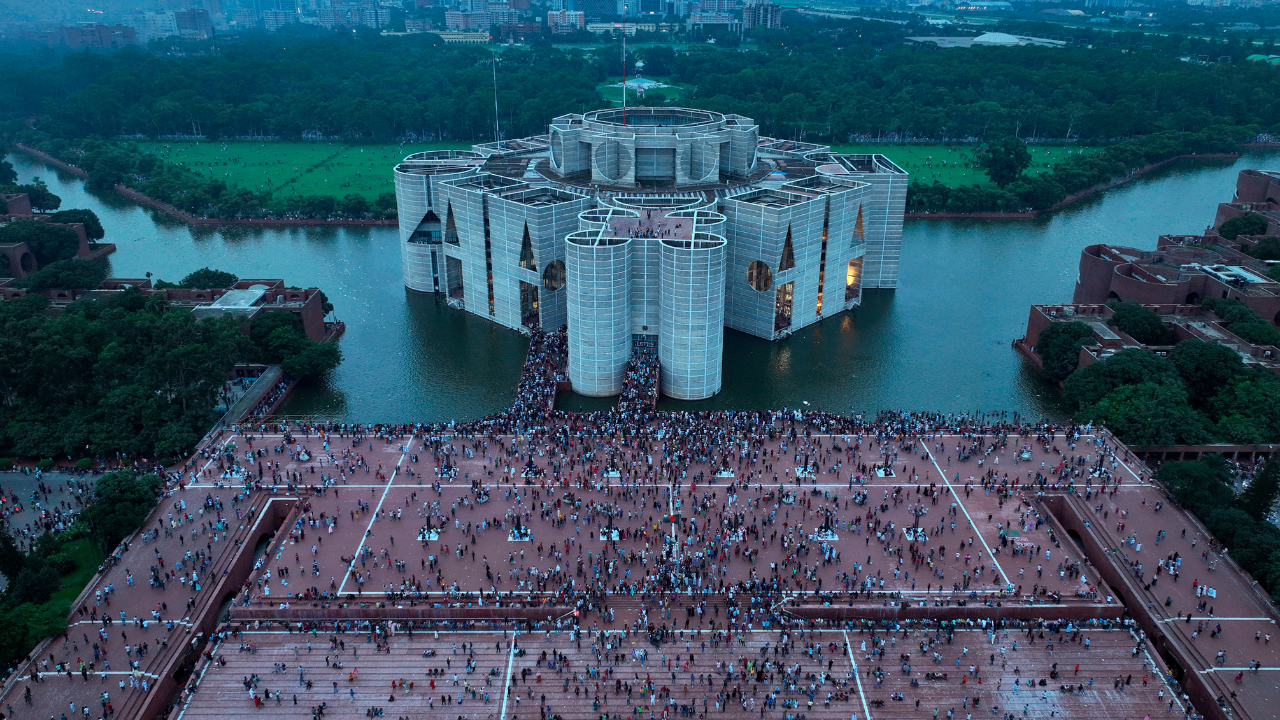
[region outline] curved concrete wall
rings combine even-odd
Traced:
[[[726,245],[725,238],[709,233],[696,233],[692,241],[665,239],[658,241],[660,286],[659,358],[661,366],[661,391],[674,399],[693,400],[710,398],[720,390],[722,381],[723,328]]]
[[[631,349],[630,311],[631,307],[631,263],[629,238],[598,237],[595,232],[581,232],[568,235],[565,242],[567,287],[569,377],[574,392],[591,397],[615,396],[622,392],[626,365]]]
[[[1099,244],[1088,246],[1081,251],[1077,280],[1073,295],[1073,304],[1101,304],[1106,302],[1110,291],[1115,268],[1125,261],[1104,259],[1101,255],[1106,246]]]
[[[476,153],[465,151],[429,151],[410,155],[393,169],[402,260],[402,273],[406,287],[423,292],[439,291],[443,289],[443,281],[437,282],[443,275],[445,262],[440,243],[443,230],[443,218],[427,221],[428,213],[433,210],[433,195],[432,178],[454,177],[473,172],[472,164],[482,160]]]
[[[398,166],[394,173],[404,283],[408,288],[419,291],[430,292],[435,290],[431,262],[431,245],[409,241],[431,208],[430,175],[403,171]]]

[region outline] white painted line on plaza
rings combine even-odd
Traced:
[[[1200,619],[1203,620],[1226,621],[1266,621],[1272,624],[1276,624],[1276,620],[1269,617],[1209,617],[1207,616]],[[1187,618],[1173,617],[1161,619],[1161,622],[1172,623],[1187,622]]]
[[[871,715],[865,697],[860,679],[860,672],[853,654],[851,641],[846,630],[841,630],[845,640],[847,652],[851,663],[860,700],[863,707],[866,720],[871,720]]]
[[[514,633],[510,643],[508,657],[508,664],[506,674],[506,680],[504,687],[503,701],[500,716],[500,720],[506,720],[506,713],[507,705],[510,694],[514,655],[516,648],[518,637],[518,633]]]
[[[365,533],[360,537],[356,555],[358,556],[364,547],[364,541],[368,536],[377,517],[402,463],[411,450],[412,439],[403,450],[400,458],[385,485],[384,491],[377,506],[371,516]],[[339,598],[349,579],[357,556],[353,556],[346,569],[343,580],[338,589]]]
[[[947,475],[938,464],[931,448],[925,443],[925,448],[928,455],[950,492],[949,493],[964,513],[971,527],[986,551],[991,562],[1003,577],[1005,586],[1010,584],[1009,578],[986,542],[980,530],[973,521],[963,501],[958,495]]]
[[[1268,671],[1275,671],[1280,670],[1280,666],[1263,666],[1258,668],[1240,667],[1213,667],[1198,671],[1202,674],[1206,674],[1225,671],[1234,672],[1257,670]]]

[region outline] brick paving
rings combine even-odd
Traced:
[[[231,564],[230,548],[253,545],[265,502],[292,508],[257,569],[230,585],[232,635],[194,666],[200,687],[173,711],[203,715],[253,705],[241,679],[257,674],[256,695],[281,689],[259,712],[306,717],[322,701],[344,718],[379,706],[390,717],[540,717],[544,685],[552,714],[568,717],[613,716],[704,714],[747,711],[782,718],[960,715],[1141,717],[1183,712],[1185,703],[1164,680],[1167,669],[1196,675],[1239,717],[1270,717],[1279,659],[1265,637],[1275,629],[1275,610],[1210,543],[1192,517],[1176,509],[1107,436],[1053,437],[981,435],[743,437],[712,450],[653,435],[597,441],[568,428],[553,445],[545,437],[431,438],[258,433],[221,437],[226,454],[199,458],[204,471],[164,499],[147,523],[160,537],[135,540],[91,587],[69,633],[42,650],[36,662],[69,662],[74,674],[34,682],[29,664],[7,686],[3,702],[29,717],[100,713],[104,690],[118,715],[140,707],[145,691],[128,687],[127,662],[139,661],[140,681],[172,663],[191,638],[186,629],[220,607],[208,588]],[[453,607],[460,618],[476,608],[551,606],[550,615],[563,617],[580,598],[581,652],[565,617],[559,634],[525,634],[518,658],[508,644],[513,626],[395,634],[382,654],[340,620],[402,608]],[[320,651],[334,634],[317,627],[305,671],[314,687],[299,686],[292,654],[300,637],[247,619],[300,614],[341,622],[337,637],[360,651],[360,679],[324,667]],[[819,680],[813,708],[775,678],[723,684],[730,663],[778,648],[785,627],[789,655],[820,646],[831,668],[798,673],[797,689]],[[1009,619],[1015,610],[1043,618],[1121,618],[1123,597],[1133,593],[1148,604],[1130,603],[1129,614],[1158,623],[1141,636],[1087,621],[1056,640],[1054,660],[1040,655],[1054,633],[1011,649],[1023,628]],[[890,606],[1008,623],[993,639],[966,623],[952,640],[920,651],[924,635],[943,632],[902,616],[898,629],[876,620]],[[834,609],[852,618],[797,637],[797,614]],[[1077,542],[1047,507],[1053,497],[1091,523]],[[453,684],[453,645],[475,636],[477,665]],[[222,475],[233,459],[262,475],[261,488],[237,498],[241,478]],[[956,643],[989,660],[972,679],[954,667]],[[645,634],[651,625],[677,634],[659,647]],[[505,711],[499,703],[508,677],[520,678]],[[665,662],[694,661],[689,684],[682,668],[665,671]],[[510,540],[517,515],[532,539]],[[589,650],[618,642],[608,663]],[[1177,576],[1155,566],[1177,552]],[[418,540],[429,515],[440,537]],[[1096,474],[1101,456],[1113,480],[1104,487]],[[1124,573],[1119,586],[1100,581],[1104,571]],[[687,653],[677,650],[696,631],[699,645]],[[391,707],[391,680],[407,683]],[[1106,548],[1087,560],[1081,542]],[[1014,677],[1038,681],[1013,694]],[[98,630],[102,656],[93,662],[92,640]],[[569,659],[548,670],[543,654]],[[108,585],[115,591],[99,603],[94,593]],[[633,651],[648,650],[644,673]],[[445,675],[427,673],[447,657]],[[826,518],[834,536],[816,536]],[[193,559],[200,590],[190,589]],[[235,650],[251,639],[258,652]],[[81,677],[79,659],[95,665]],[[166,586],[150,586],[153,569]],[[910,673],[898,661],[911,653]],[[619,539],[603,539],[611,524]]]

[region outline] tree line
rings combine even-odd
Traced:
[[[553,116],[603,106],[600,86],[625,68],[686,86],[678,103],[753,117],[765,135],[823,143],[923,140],[999,144],[1009,140],[1045,139],[1110,145],[1105,152],[1074,156],[1047,175],[1002,177],[994,187],[911,184],[909,204],[917,212],[1009,211],[1048,207],[1072,193],[1174,154],[1224,151],[1261,133],[1280,131],[1280,74],[1261,63],[1182,63],[1179,52],[1243,58],[1255,48],[1190,38],[1090,33],[1061,48],[1027,46],[956,49],[903,45],[903,37],[935,34],[914,19],[906,25],[860,20],[816,20],[788,12],[786,29],[755,32],[756,47],[732,52],[713,46],[644,47],[622,57],[619,47],[563,48],[544,43],[504,49],[442,45],[435,34],[386,37],[373,33],[334,33],[302,26],[274,34],[246,33],[171,56],[133,48],[114,53],[0,53],[0,62],[11,82],[0,85],[0,120],[6,137],[32,143],[88,171],[91,183],[105,188],[120,182],[195,215],[215,217],[391,217],[395,211],[392,193],[371,203],[357,196],[287,197],[225,185],[141,152],[119,136],[339,138],[347,142],[430,141],[487,141],[542,133]],[[650,97],[640,104],[663,104],[666,100]]]
[[[5,407],[5,420],[0,426],[0,454],[33,457],[111,457],[117,454],[169,461],[186,456],[217,419],[215,412],[219,391],[233,367],[241,363],[278,364],[294,378],[324,374],[341,363],[341,352],[336,344],[310,341],[296,316],[283,310],[261,312],[246,329],[228,315],[196,321],[189,308],[171,306],[160,297],[131,288],[95,299],[82,299],[52,313],[48,297],[33,293],[0,303],[0,403]],[[70,258],[50,265],[79,287],[94,263]],[[235,275],[215,273],[213,282],[194,273],[177,285],[185,287],[226,287],[235,282]]]

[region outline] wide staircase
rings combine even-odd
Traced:
[[[919,646],[923,634],[913,633],[905,641],[899,632],[897,647],[886,652],[883,660],[860,663],[861,680],[870,697],[878,701],[869,708],[873,718],[919,718],[931,715],[936,707],[942,717],[950,710],[962,717],[971,713],[976,717],[1000,716],[1035,717],[1087,717],[1093,720],[1140,718],[1166,709],[1172,693],[1152,670],[1144,648],[1135,656],[1132,651],[1139,642],[1126,630],[1085,632],[1091,643],[1087,651],[1083,644],[1060,643],[1055,635],[1053,655],[1046,650],[1050,635],[1028,646],[1026,633],[1010,629],[1008,637],[998,633],[996,646],[991,645],[985,632],[957,632],[949,645],[944,639],[922,654]],[[898,659],[902,653],[910,654],[911,674],[905,674]],[[1118,689],[1115,680],[1120,677],[1129,683]],[[885,672],[882,681],[875,677],[877,667]],[[942,657],[940,664],[934,661],[934,651]],[[1011,649],[1014,639],[1019,644],[1016,652]],[[1014,682],[1021,683],[1015,693]]]

